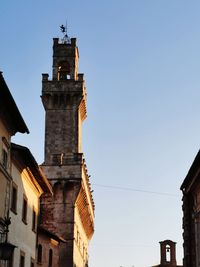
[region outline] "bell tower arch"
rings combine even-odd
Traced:
[[[161,266],[177,266],[176,263],[176,243],[170,240],[165,240],[160,242],[158,243],[160,243],[161,261],[161,263],[160,261]]]
[[[54,38],[53,53],[53,80],[60,80],[61,77],[64,81],[66,79],[70,79],[77,80],[78,78],[78,66],[79,54],[78,49],[76,45],[76,38],[71,38],[70,42],[59,43],[59,39],[58,38]],[[63,76],[61,75],[59,74],[63,74]]]

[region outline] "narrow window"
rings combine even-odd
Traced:
[[[11,209],[16,215],[17,213],[17,185],[14,183],[12,183],[12,188],[11,203]]]
[[[35,209],[33,207],[32,218],[32,229],[35,233],[36,232],[37,224],[37,217]]]
[[[171,254],[170,250],[170,246],[168,244],[166,247],[166,261],[169,262],[171,261],[171,255],[169,254]]]
[[[30,267],[34,267],[35,265],[35,261],[32,257],[31,260]]]
[[[77,230],[77,240],[76,240],[78,244],[79,238],[79,232]]]
[[[20,262],[19,267],[25,267],[25,253],[22,251],[20,251]]]
[[[37,259],[38,263],[42,263],[42,246],[40,243],[38,246],[38,250]]]
[[[3,148],[2,155],[2,163],[5,169],[7,169],[8,165],[8,152],[4,149]]]
[[[51,248],[49,251],[49,263],[48,267],[52,267],[53,257],[53,252]]]
[[[84,260],[85,252],[85,247],[83,245],[83,258]]]
[[[22,215],[22,220],[26,225],[27,223],[27,205],[28,207],[27,203],[27,199],[25,195],[24,194],[23,200]]]

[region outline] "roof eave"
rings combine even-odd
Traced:
[[[29,130],[13,98],[1,72],[0,73],[0,85],[1,89],[0,92],[0,96],[3,96],[0,98],[2,101],[2,105],[0,105],[0,109],[2,110],[3,109],[4,110],[5,103],[6,103],[5,112],[3,112],[5,117],[6,117],[8,123],[9,123],[12,130],[13,135],[18,132],[23,133],[29,133]]]
[[[37,163],[35,159],[32,154],[28,148],[17,144],[11,143],[11,148],[13,151],[17,151],[20,153],[21,157],[23,160],[25,165],[30,169],[34,176],[36,180],[44,192],[53,194],[52,193],[52,188],[46,177]]]
[[[193,184],[195,179],[195,174],[196,174],[199,169],[200,171],[200,150],[199,150],[189,170],[180,188],[182,190],[187,190],[185,189],[191,185],[192,182]]]

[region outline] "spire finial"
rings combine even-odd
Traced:
[[[67,28],[68,30],[67,23],[67,19],[66,21],[66,26],[63,25],[63,23],[60,27],[60,29],[63,34],[63,38],[61,39],[62,41],[62,43],[70,43],[71,41],[67,33]]]

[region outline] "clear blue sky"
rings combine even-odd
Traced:
[[[90,267],[146,267],[160,263],[159,246],[158,242],[165,239],[171,239],[177,242],[177,254],[178,264],[182,263],[182,219],[180,186],[199,148],[200,138],[200,28],[200,1],[170,0],[126,0],[76,1],[48,0],[20,1],[2,0],[0,10],[0,34],[1,38],[0,53],[0,67],[19,108],[31,132],[29,135],[17,135],[14,141],[29,147],[39,164],[43,162],[44,124],[44,111],[40,100],[41,88],[41,73],[51,73],[52,59],[52,38],[60,36],[59,25],[64,24],[67,18],[69,27],[69,35],[78,39],[80,58],[79,70],[85,74],[88,97],[88,117],[83,126],[83,148],[92,182],[96,207],[95,234],[90,247]],[[140,190],[169,193],[173,195],[154,194],[130,190],[116,189],[115,186]]]

